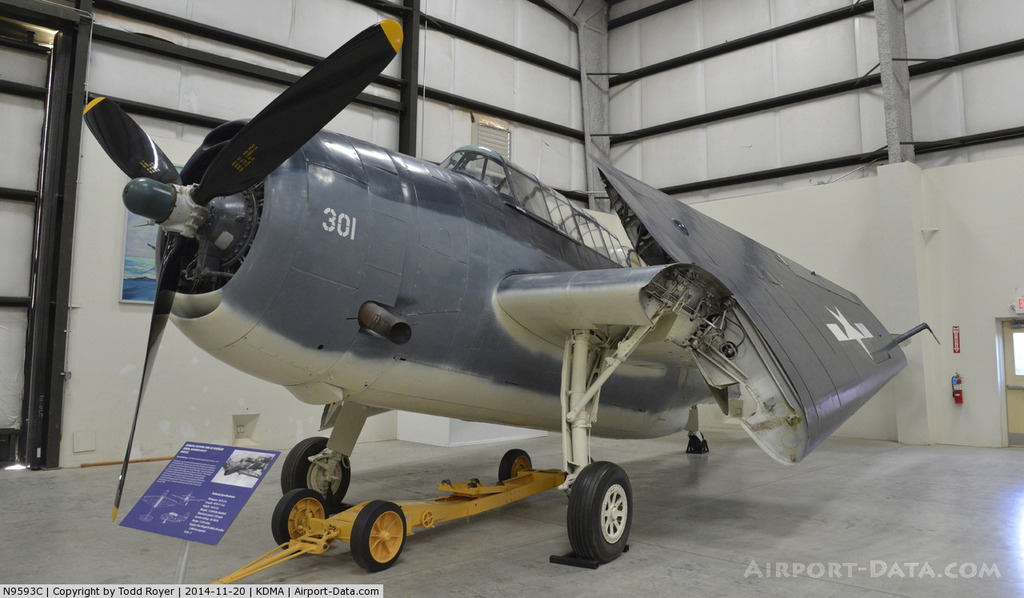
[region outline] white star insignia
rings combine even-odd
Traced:
[[[863,323],[851,324],[838,308],[834,310],[826,308],[833,317],[835,317],[838,323],[828,323],[827,327],[833,334],[837,340],[841,342],[852,341],[857,341],[869,356],[871,356],[870,350],[864,345],[864,340],[872,338],[872,334]]]

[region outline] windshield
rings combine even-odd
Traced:
[[[514,195],[523,209],[552,226],[575,241],[597,251],[622,266],[628,267],[639,263],[632,248],[622,243],[615,235],[600,224],[595,219],[555,190],[540,183],[537,179],[506,161],[494,151],[484,148],[467,147],[456,151],[441,164],[442,168],[468,175],[487,184],[501,193]]]

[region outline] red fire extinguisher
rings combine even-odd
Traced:
[[[952,378],[952,391],[953,397],[955,404],[963,404],[963,400],[962,379],[958,372]]]

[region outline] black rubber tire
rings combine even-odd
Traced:
[[[282,465],[281,480],[282,493],[286,493],[294,489],[309,488],[309,476],[311,465],[308,458],[318,454],[325,449],[329,439],[322,437],[312,437],[299,442],[289,452]],[[331,513],[336,512],[344,499],[351,481],[351,469],[342,465],[340,482],[333,492],[329,492],[324,499]]]
[[[526,451],[519,449],[511,449],[504,454],[499,464],[498,471],[498,481],[504,481],[513,478],[519,470],[532,468],[532,461],[529,455]]]
[[[311,489],[300,488],[291,490],[285,494],[278,502],[273,513],[271,523],[271,531],[276,542],[280,545],[305,534],[304,522],[308,517],[327,518],[327,507],[321,494]]]
[[[371,573],[384,570],[392,566],[398,559],[404,546],[407,529],[407,523],[404,514],[396,504],[387,501],[375,500],[367,504],[357,515],[352,527],[350,545],[352,556],[357,565]],[[398,520],[402,531],[398,535]],[[381,537],[381,531],[386,531],[386,537]]]
[[[627,545],[633,511],[631,488],[628,477],[621,467],[611,462],[595,462],[583,468],[571,487],[567,516],[567,529],[571,547],[578,557],[602,563],[610,562],[619,556]]]

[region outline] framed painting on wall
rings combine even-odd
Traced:
[[[156,249],[158,226],[151,221],[126,210],[124,233],[124,245],[121,284],[120,301],[126,303],[154,303],[157,285],[156,274]]]

